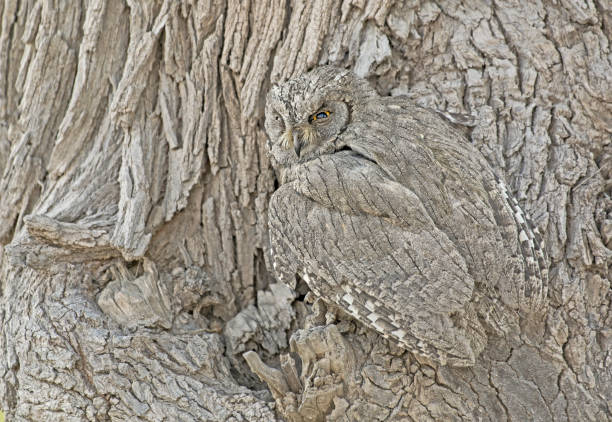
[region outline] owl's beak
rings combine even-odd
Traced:
[[[294,130],[292,131],[293,141],[294,150],[298,158],[300,157],[300,153],[304,144],[301,134],[301,132],[298,128],[298,130]]]

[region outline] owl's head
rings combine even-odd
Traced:
[[[305,162],[323,154],[333,153],[342,147],[338,141],[338,137],[349,125],[354,108],[358,103],[378,95],[367,82],[347,70],[329,66],[322,66],[278,86],[273,86],[267,96],[265,114],[265,128],[269,137],[268,148],[276,166],[287,167],[297,163]]]

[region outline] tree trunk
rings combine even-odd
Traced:
[[[612,320],[610,274],[612,259],[612,7],[607,0],[513,1],[326,0],[285,2],[281,0],[151,1],[92,0],[87,2],[6,0],[0,3],[0,266],[0,406],[9,421],[69,421],[96,420],[342,421],[365,420],[600,421],[612,419]],[[521,336],[492,339],[473,368],[439,367],[419,360],[350,320],[333,321],[321,304],[274,281],[267,269],[267,203],[275,187],[275,175],[266,156],[262,109],[269,86],[325,63],[351,68],[384,95],[406,94],[423,106],[473,116],[472,141],[501,173],[546,240],[551,272],[547,318],[541,321],[521,320]]]

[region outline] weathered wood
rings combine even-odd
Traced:
[[[612,420],[612,327],[610,271],[612,256],[612,148],[610,141],[612,114],[612,10],[606,0],[556,2],[449,0],[440,2],[387,0],[301,1],[264,0],[47,2],[7,0],[0,2],[0,209],[0,323],[0,406],[10,420],[279,420],[529,420]],[[506,181],[545,237],[551,262],[549,308],[544,321],[521,321],[523,330],[542,334],[538,345],[519,337],[490,340],[474,368],[464,370],[428,366],[342,316],[303,301],[304,285],[283,293],[267,271],[267,203],[276,178],[267,158],[262,103],[270,86],[324,62],[350,68],[369,79],[381,94],[407,95],[423,106],[473,116],[469,137]],[[241,354],[252,349],[264,360],[253,368],[265,375],[265,365],[279,370],[288,388],[272,389],[276,404],[248,368]]]

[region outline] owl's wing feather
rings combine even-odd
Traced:
[[[287,261],[304,263],[300,271],[307,282],[309,273],[319,281],[309,284],[318,295],[338,303],[356,317],[384,334],[395,333],[391,336],[414,350],[441,360],[454,359],[455,364],[471,364],[484,334],[475,333],[474,327],[455,325],[465,316],[467,304],[471,301],[474,285],[466,264],[453,243],[433,222],[416,194],[388,177],[379,166],[354,154],[343,152],[318,158],[300,167],[296,181],[282,186],[274,195],[270,203],[270,230],[272,245],[281,245],[272,253],[293,257]],[[284,266],[279,259],[276,271],[284,272]]]
[[[394,292],[398,298],[398,303],[408,299],[420,299],[419,307],[433,305],[432,310],[451,312],[462,308],[471,298],[473,283],[463,259],[447,236],[437,228],[423,207],[417,195],[398,183],[388,179],[376,164],[347,153],[341,153],[315,160],[302,169],[304,177],[299,177],[293,186],[295,190],[315,202],[308,216],[309,228],[315,227],[322,230],[322,234],[337,236],[337,241],[344,240],[352,251],[330,249],[339,253],[336,262],[347,262],[347,268],[358,262],[362,270],[370,271],[373,280],[369,276],[367,282],[383,283],[390,278],[399,280],[410,279],[412,283],[398,285]],[[449,279],[454,282],[449,292]],[[339,221],[332,221],[335,216]]]
[[[353,150],[376,162],[389,176],[415,193],[436,225],[453,241],[467,261],[469,272],[493,297],[498,295],[505,304],[525,312],[535,312],[543,310],[547,293],[547,271],[544,252],[539,235],[533,232],[525,215],[481,154],[461,134],[430,110],[419,107],[403,97],[387,97],[370,101],[354,113],[355,123],[351,124],[342,137],[342,141]]]

